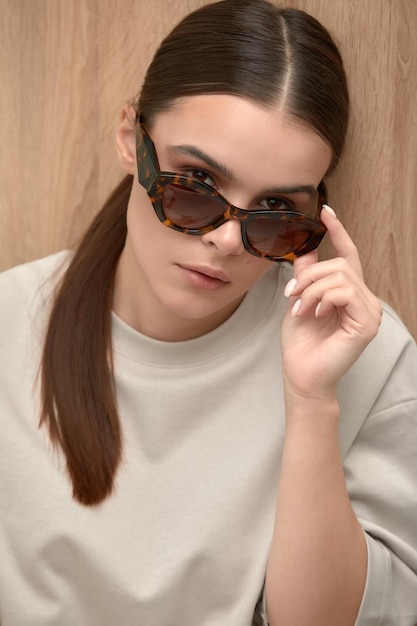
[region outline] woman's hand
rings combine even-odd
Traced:
[[[365,285],[360,261],[356,247],[331,208],[324,206],[321,216],[336,251],[336,257],[330,260],[318,262],[317,250],[307,254],[294,261],[294,279],[289,282],[285,294],[290,297],[290,305],[282,326],[281,341],[284,380],[286,391],[304,398],[320,399],[335,394],[336,385],[377,333],[382,314],[381,304]]]

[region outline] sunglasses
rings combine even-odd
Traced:
[[[304,192],[272,199],[288,205],[288,210],[244,210],[233,205],[214,189],[210,186],[191,177],[169,172],[161,172],[154,144],[142,124],[138,121],[136,142],[138,175],[139,182],[146,190],[157,216],[163,225],[187,234],[200,236],[217,228],[230,219],[240,220],[244,248],[253,255],[273,261],[292,260],[316,248],[326,233],[326,228],[318,218],[323,204],[327,202],[326,186],[322,181],[314,193]]]

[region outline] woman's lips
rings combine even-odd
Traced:
[[[178,265],[181,272],[189,281],[193,286],[208,290],[215,290],[223,287],[230,282],[230,278],[223,270],[214,268],[207,266],[194,266]]]

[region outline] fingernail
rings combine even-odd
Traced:
[[[297,283],[297,280],[294,278],[292,278],[287,284],[284,291],[284,295],[287,297],[290,297],[294,290]]]
[[[299,311],[301,307],[301,299],[298,299],[295,303],[292,308],[291,313],[292,316],[296,316]]]
[[[321,307],[321,302],[319,302],[316,307],[315,310],[315,317],[318,317],[319,316],[319,312]]]
[[[329,206],[327,204],[323,204],[322,207],[325,210],[331,215],[334,217],[336,217],[336,214],[334,210]]]

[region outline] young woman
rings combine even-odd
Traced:
[[[151,63],[138,99],[123,106],[117,137],[119,160],[126,177],[94,221],[75,253],[66,252],[10,270],[1,276],[0,502],[0,626],[245,626],[268,623],[272,626],[411,626],[417,622],[417,350],[414,342],[394,313],[380,303],[364,284],[357,250],[327,201],[324,180],[341,156],[348,118],[348,96],[342,60],[329,34],[316,20],[299,10],[281,9],[264,0],[223,0],[191,13],[165,39]],[[327,230],[337,257],[319,262],[316,248]]]

